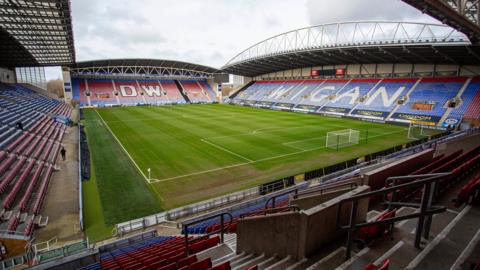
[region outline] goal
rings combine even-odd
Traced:
[[[428,136],[425,131],[424,128],[424,126],[421,122],[411,121],[409,125],[408,131],[408,135],[407,135],[409,139],[414,139],[416,140],[424,138]]]
[[[360,132],[358,130],[348,129],[344,129],[346,130],[332,131],[327,133],[326,143],[326,147],[329,148],[337,149],[338,150],[339,148],[357,144],[359,143]]]

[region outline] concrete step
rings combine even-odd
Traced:
[[[281,260],[278,257],[274,256],[272,256],[257,265],[259,270],[263,270],[271,266]]]
[[[409,269],[435,270],[445,268],[449,268],[455,264],[458,258],[462,255],[462,251],[467,247],[479,230],[480,225],[480,208],[476,207],[468,206],[463,209],[453,221],[430,243],[424,249],[406,268]]]
[[[411,219],[395,223],[395,227],[391,235],[385,235],[384,238],[373,242],[369,246],[357,251],[357,253],[349,260],[337,267],[338,270],[360,270],[370,263],[372,263],[378,266],[386,259],[390,259],[390,269],[403,269],[422,251],[414,248],[414,241],[418,219]],[[437,235],[455,218],[456,214],[452,212],[446,212],[434,216],[429,240]],[[401,216],[417,211],[412,208],[404,208],[397,211],[397,216]]]
[[[341,247],[339,248],[328,255],[322,258],[307,268],[305,269],[310,270],[327,270],[334,269],[341,265],[345,260],[345,247]]]
[[[260,254],[262,255],[252,257],[248,260],[234,267],[231,268],[234,270],[240,270],[247,269],[250,267],[257,265],[262,262],[266,260],[267,258],[264,254]]]
[[[216,261],[221,262],[220,258],[221,259],[227,256],[235,255],[235,253],[229,246],[225,244],[222,244],[215,247],[208,249],[197,254],[197,258],[200,260],[206,259],[207,258],[211,258],[212,262]]]
[[[255,258],[255,254],[245,254],[244,256],[237,258],[235,258],[235,260],[230,261],[230,264],[232,269],[244,264],[245,263]]]
[[[263,268],[266,270],[284,270],[295,263],[296,262],[292,260],[290,256],[288,256],[284,258],[269,266],[270,267]]]
[[[233,252],[229,254],[217,259],[212,259],[212,265],[215,266],[219,264],[221,264],[227,261],[229,261],[237,255]]]

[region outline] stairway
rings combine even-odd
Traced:
[[[366,96],[370,96],[370,93],[374,91],[383,81],[383,78],[382,78],[364,95]],[[363,102],[359,102],[354,105],[347,114],[347,115],[351,115],[359,105],[367,101],[365,99]]]
[[[448,210],[440,214],[434,215],[429,239],[422,239],[422,249],[417,249],[413,246],[417,223],[417,219],[411,219],[397,222],[391,235],[386,235],[382,238],[361,249],[355,245],[351,259],[345,261],[345,247],[342,246],[312,262],[304,262],[302,267],[290,268],[294,269],[323,270],[331,269],[342,270],[361,270],[371,262],[378,267],[386,259],[390,260],[389,270],[405,269],[412,270],[467,269],[479,257],[473,256],[480,248],[480,207],[467,206],[459,212],[455,210]],[[398,210],[397,216],[408,215],[418,210],[406,207]],[[374,212],[370,216],[374,219]]]
[[[179,81],[178,80],[174,80],[178,90],[187,103],[191,103],[191,100],[189,98],[184,92],[185,91],[183,87]]]
[[[233,99],[234,98],[239,94],[255,83],[255,81],[250,81],[250,82],[243,86],[237,91],[231,95],[230,94],[229,99]]]
[[[415,82],[415,83],[408,91],[405,95],[407,98],[402,105],[397,104],[395,107],[389,114],[385,119],[386,121],[390,119],[396,112],[400,107],[401,106],[407,103],[408,103],[410,95],[417,87],[420,82],[421,82],[421,78]]]
[[[480,230],[479,226],[480,222],[480,208],[477,207],[467,206],[456,217],[427,247],[405,268],[410,269],[434,270],[447,268],[450,269],[451,267],[458,266],[463,262],[461,258],[463,252],[469,245],[472,241],[477,241],[480,236]]]
[[[443,124],[450,114],[455,108],[448,107],[444,114],[443,114],[441,118],[437,124],[438,126],[442,126]],[[461,100],[461,98],[464,92],[470,83],[472,79],[473,78],[468,78],[461,89],[460,90],[457,94],[455,98],[458,100]],[[460,106],[463,101],[456,105],[456,107]]]
[[[253,266],[257,266],[259,270],[283,270],[304,269],[305,267],[297,268],[306,261],[304,260],[297,262],[289,258],[290,256],[283,258],[276,256],[267,256],[264,254],[257,254],[241,252],[237,254],[236,250],[237,234],[226,234],[224,240],[224,244],[218,246],[196,255],[200,260],[206,258],[211,258],[213,266],[222,264],[227,261],[229,261],[232,270],[242,270]]]

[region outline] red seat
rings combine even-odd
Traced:
[[[369,264],[362,269],[364,270],[375,270],[376,268],[376,266],[372,263]]]
[[[220,241],[220,240],[219,236],[215,236],[215,237],[210,238],[206,240],[205,241],[205,249],[206,249],[216,246]]]
[[[31,160],[20,176],[17,180],[14,186],[6,198],[3,203],[3,207],[7,209],[9,209],[11,206],[22,186],[27,179],[35,164],[35,160]]]
[[[232,223],[228,229],[229,233],[236,233],[237,229],[237,223],[235,222],[236,223]]]
[[[372,226],[368,226],[360,228],[358,232],[358,239],[362,241],[366,244],[367,244],[374,239],[377,238],[381,237],[385,231],[388,227],[387,225],[370,225]],[[376,221],[380,221],[395,217],[396,210],[391,210],[393,211],[383,213],[383,214],[376,218]]]
[[[177,266],[178,268],[182,268],[182,267],[191,265],[193,263],[197,262],[197,258],[196,255],[192,255],[190,256],[182,259],[177,262]]]
[[[177,265],[176,263],[173,263],[169,264],[165,266],[158,268],[156,269],[159,270],[175,270],[177,269]]]
[[[208,258],[201,261],[196,262],[192,264],[188,267],[188,270],[206,270],[212,267],[212,265],[211,258]]]
[[[150,269],[157,269],[166,265],[168,261],[166,260],[161,260],[154,262],[148,265]]]
[[[177,251],[173,251],[178,255],[171,256],[173,257],[168,258],[168,260],[170,263],[175,262],[175,263],[184,258],[185,258],[185,254],[184,252],[182,253],[178,253]]]
[[[206,249],[206,241],[204,240],[200,240],[200,241],[193,243],[189,248],[189,252],[192,254],[197,253]]]
[[[379,270],[388,270],[390,262],[390,261],[391,260],[387,259],[385,260],[384,260],[382,264],[378,269]]]

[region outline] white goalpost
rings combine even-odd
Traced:
[[[346,130],[332,131],[327,133],[326,143],[326,147],[329,148],[337,149],[338,150],[339,148],[357,144],[359,143],[360,132],[358,130],[350,129],[344,129]]]
[[[407,135],[409,139],[421,139],[427,136],[424,129],[424,125],[421,124],[415,121],[410,121],[409,127],[408,130],[408,135]]]

